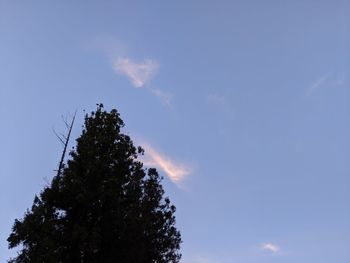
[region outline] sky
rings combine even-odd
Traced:
[[[350,1],[335,0],[257,1],[194,1],[36,1],[0,0],[0,96],[1,100],[0,159],[0,261],[4,262],[16,252],[8,249],[6,239],[16,218],[21,218],[33,199],[55,174],[62,148],[53,131],[66,133],[62,118],[70,118],[77,109],[77,117],[72,138],[80,136],[84,113],[96,109],[96,103],[103,103],[108,110],[116,107],[126,124],[124,132],[130,135],[136,144],[146,148],[145,164],[157,167],[162,175],[166,194],[176,206],[177,226],[182,234],[182,263],[327,263],[331,262],[346,263],[350,262],[350,102]]]

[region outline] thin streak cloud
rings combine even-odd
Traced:
[[[142,144],[145,149],[145,154],[147,159],[144,162],[145,165],[150,166],[155,166],[155,167],[160,169],[165,172],[165,173],[169,178],[170,180],[176,184],[179,184],[184,178],[190,174],[190,172],[189,168],[181,164],[179,164],[175,162],[168,157],[163,154],[160,153],[148,144]]]
[[[319,78],[306,89],[305,95],[308,96],[309,96],[324,85],[330,76],[330,73],[327,73]]]
[[[271,243],[265,243],[261,245],[261,249],[264,250],[269,251],[273,253],[276,253],[280,251],[280,247],[278,245]]]
[[[143,87],[146,83],[152,79],[157,72],[159,68],[159,64],[155,61],[151,59],[146,59],[142,62],[135,62],[128,58],[118,58],[114,63],[113,67],[116,73],[123,75],[128,77],[134,87],[138,88]]]

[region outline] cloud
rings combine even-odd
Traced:
[[[148,166],[155,166],[155,167],[160,169],[165,172],[165,173],[169,178],[170,180],[176,184],[180,183],[186,176],[190,174],[190,170],[186,166],[182,165],[176,163],[168,157],[163,154],[160,153],[148,144],[143,144],[145,151],[146,158],[150,158],[144,161],[144,164]]]
[[[324,85],[330,76],[330,73],[327,73],[319,78],[315,81],[307,88],[305,92],[305,96],[309,96]]]
[[[159,68],[159,64],[155,61],[150,59],[146,59],[142,62],[137,63],[128,58],[118,58],[114,63],[113,67],[116,73],[127,76],[131,82],[134,87],[138,88],[143,87],[146,83],[152,79],[152,78],[157,72]]]
[[[261,245],[261,249],[272,252],[272,253],[276,253],[280,251],[280,247],[278,245],[271,243],[265,243]]]
[[[171,105],[172,97],[173,99],[173,94],[163,91],[159,89],[152,89],[152,93],[158,97],[164,105],[169,106]]]

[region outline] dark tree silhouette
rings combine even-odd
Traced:
[[[15,221],[12,231],[8,239],[10,249],[21,245],[21,249],[16,258],[8,260],[13,263],[49,263],[53,262],[71,263],[88,262],[148,263],[179,262],[181,255],[179,251],[181,240],[180,234],[175,225],[175,208],[164,195],[160,177],[154,168],[146,169],[138,159],[139,154],[143,154],[143,148],[135,147],[129,136],[120,132],[124,124],[115,108],[109,112],[105,111],[101,103],[96,111],[85,117],[85,124],[81,135],[77,140],[76,149],[69,153],[71,157],[63,168],[53,179],[50,186],[44,188],[39,197],[35,197],[31,210],[27,210],[23,219]]]

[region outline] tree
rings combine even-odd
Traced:
[[[70,158],[63,167],[62,172],[57,174],[52,180],[51,184],[43,189],[39,196],[35,196],[31,210],[27,210],[22,220],[16,219],[8,240],[10,249],[22,244],[21,249],[16,258],[8,261],[14,263],[25,263],[88,262],[148,263],[179,262],[181,255],[179,251],[181,240],[180,234],[175,225],[175,208],[165,196],[161,183],[161,178],[155,168],[146,169],[138,158],[145,151],[140,147],[135,147],[129,136],[122,133],[121,128],[125,126],[117,110],[105,111],[101,103],[95,112],[85,116],[85,122],[81,136],[77,140],[76,148],[70,152]]]

